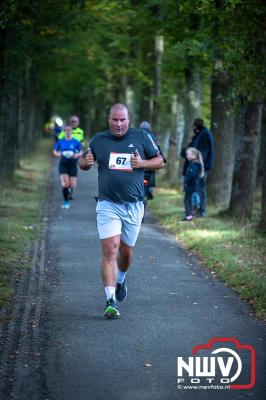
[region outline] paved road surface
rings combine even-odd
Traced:
[[[104,320],[103,311],[106,301],[100,278],[99,262],[101,252],[95,224],[95,201],[93,196],[97,194],[97,171],[81,172],[79,176],[79,186],[70,210],[60,210],[61,194],[56,167],[53,176],[53,190],[48,215],[49,220],[46,244],[45,275],[45,289],[42,296],[42,311],[40,325],[41,336],[40,392],[36,386],[30,399],[69,400],[190,400],[198,399],[223,400],[249,399],[264,400],[265,344],[265,325],[250,316],[251,310],[232,290],[216,280],[171,236],[163,232],[149,217],[142,228],[136,247],[133,263],[127,279],[128,285],[128,297],[120,308],[121,316],[120,320]],[[207,343],[213,337],[235,337],[242,343],[254,346],[257,352],[256,386],[249,390],[193,390],[177,389],[177,357],[190,357],[194,346]],[[34,380],[28,375],[18,399],[26,400]],[[248,382],[248,352],[242,351],[243,371],[243,383]],[[222,344],[215,347],[226,347]]]

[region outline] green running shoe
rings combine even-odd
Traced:
[[[120,315],[116,301],[112,298],[111,298],[107,301],[106,306],[106,307],[104,311],[104,317],[108,319],[114,319],[119,317]]]

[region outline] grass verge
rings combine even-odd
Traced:
[[[239,293],[241,298],[246,300],[253,306],[257,316],[264,319],[266,318],[266,281],[265,277],[266,273],[265,267],[266,261],[266,236],[257,232],[254,225],[242,225],[227,217],[219,215],[214,208],[208,207],[208,218],[195,218],[190,222],[179,222],[184,215],[183,198],[183,193],[174,189],[166,187],[160,187],[156,189],[156,194],[154,200],[149,203],[149,207],[152,212],[158,219],[162,226],[173,234],[186,245],[185,246],[199,256],[207,267],[210,268],[213,274],[225,282]]]
[[[49,152],[52,144],[47,140],[41,140],[38,145],[34,153],[20,162],[20,166],[15,172],[13,178],[2,186],[0,193],[0,310],[4,305],[7,306],[12,294],[12,277],[20,275],[22,270],[30,267],[30,260],[28,254],[30,242],[38,237],[43,231],[43,224],[41,219],[43,207],[43,201],[46,190],[47,172],[49,169]]]

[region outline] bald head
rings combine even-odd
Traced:
[[[125,111],[129,117],[129,114],[127,106],[121,103],[116,103],[114,104],[110,107],[109,114],[108,113],[109,117],[113,111]]]
[[[79,117],[74,115],[70,117],[70,125],[72,128],[76,128],[79,124]]]
[[[129,116],[128,109],[124,104],[120,103],[115,103],[117,104],[112,105],[109,112],[108,120],[110,129],[113,135],[117,137],[120,137],[125,135],[129,127]]]

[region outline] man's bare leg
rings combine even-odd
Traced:
[[[107,299],[107,304],[104,312],[104,316],[109,319],[118,317],[120,314],[117,307],[115,295],[116,287],[117,263],[117,255],[119,247],[120,241],[120,235],[117,235],[106,239],[102,239],[102,257],[101,268],[102,278]]]
[[[120,234],[115,236],[101,240],[102,246],[102,255],[101,270],[104,287],[111,286],[116,287],[117,261],[117,255],[119,247],[120,241]]]
[[[120,243],[117,262],[118,266],[117,280],[115,281],[117,282],[116,289],[116,297],[119,302],[123,301],[126,298],[127,294],[127,287],[125,283],[125,279],[127,270],[128,270],[132,260],[133,252],[133,247],[126,245],[121,239]]]
[[[123,272],[127,272],[128,269],[131,263],[133,254],[133,247],[126,245],[121,239],[119,249],[117,262],[118,266],[118,269]]]

